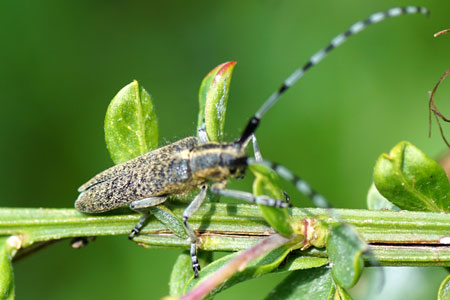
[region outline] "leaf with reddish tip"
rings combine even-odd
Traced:
[[[105,118],[105,140],[112,159],[116,164],[129,160],[158,147],[158,129],[156,116],[150,94],[136,81],[134,81],[120,90],[110,103]]]
[[[223,140],[226,110],[229,91],[229,87],[233,70],[236,63],[237,62],[231,61],[222,64],[216,67],[205,76],[201,84],[199,92],[199,104],[198,127],[199,129],[205,121],[206,131],[207,135],[210,141],[218,142]]]
[[[401,209],[417,211],[450,212],[450,186],[448,178],[445,172],[439,164],[425,154],[420,150],[408,142],[400,142],[391,150],[389,154],[382,154],[379,158],[375,166],[374,173],[374,181],[378,190],[383,196]]]

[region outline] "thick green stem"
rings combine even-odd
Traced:
[[[362,236],[370,243],[376,257],[384,265],[409,266],[450,266],[450,214],[401,211],[374,211],[339,209],[335,212],[340,215],[341,220],[353,225]],[[17,235],[22,237],[23,247],[28,247],[38,242],[83,236],[127,235],[140,218],[138,214],[85,215],[72,209],[42,209],[2,208],[0,212],[0,236]],[[191,227],[198,232],[199,240],[199,248],[211,251],[236,251],[248,248],[274,232],[264,220],[258,207],[252,205],[238,204],[206,203],[190,220]],[[151,219],[135,241],[146,247],[187,247],[189,242],[176,236],[155,219]],[[293,208],[291,211],[293,220],[298,221],[308,217],[315,217],[329,224],[336,223],[325,210],[313,208]],[[185,204],[172,204],[171,209],[179,216],[183,211]],[[310,256],[323,256],[327,254],[322,251],[312,250],[301,253]]]

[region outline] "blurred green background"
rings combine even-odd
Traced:
[[[433,139],[428,139],[428,94],[446,68],[450,67],[450,36],[433,37],[433,33],[450,27],[450,2],[440,1],[231,1],[154,1],[24,1],[2,0],[0,4],[0,134],[1,138],[0,157],[0,205],[11,207],[72,207],[80,185],[98,172],[112,165],[103,137],[103,118],[110,99],[125,85],[136,79],[152,94],[159,119],[161,145],[194,134],[197,114],[197,92],[203,76],[216,65],[233,59],[238,62],[233,75],[226,124],[227,137],[230,141],[238,136],[250,116],[296,67],[304,64],[310,56],[353,23],[375,12],[394,6],[423,5],[432,11],[429,19],[421,15],[409,15],[383,22],[354,37],[314,68],[266,115],[257,134],[265,158],[284,164],[306,179],[337,207],[364,208],[366,193],[371,183],[373,166],[378,156],[402,140],[408,140],[434,158],[446,149],[435,127]],[[71,249],[66,242],[60,243],[15,264],[17,299],[157,299],[167,294],[169,274],[179,250],[145,250],[123,237],[101,238],[82,250]],[[269,276],[240,285],[220,295],[216,299],[261,299],[284,275]],[[418,285],[406,280],[406,289],[419,299],[433,299],[444,273],[439,269],[428,269]],[[450,112],[450,83],[444,83],[437,94],[437,104],[444,111]],[[296,206],[310,206],[309,202],[292,189],[287,188]],[[230,185],[250,191],[250,180]],[[416,286],[422,293],[427,285],[432,289],[427,296],[412,291]]]

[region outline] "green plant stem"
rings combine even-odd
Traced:
[[[446,237],[450,237],[450,214],[401,211],[376,211],[339,209],[335,211],[343,221],[353,225],[362,236],[370,243],[375,255],[382,265],[409,266],[450,266],[450,243]],[[86,215],[71,209],[0,208],[0,236],[17,235],[22,238],[22,247],[29,247],[36,243],[74,237],[87,236],[127,235],[141,216],[133,214]],[[191,227],[198,232],[199,240],[199,249],[211,251],[235,251],[247,249],[274,232],[265,222],[258,207],[252,205],[240,204],[206,203],[190,220]],[[187,248],[189,243],[185,240],[177,237],[155,219],[151,219],[135,241],[146,247],[174,247]],[[308,217],[315,217],[330,225],[338,222],[329,216],[326,210],[314,208],[295,208],[291,210],[293,221],[299,221]],[[313,250],[300,252],[307,256],[326,257],[326,252]],[[174,203],[169,207],[180,216],[186,204]]]

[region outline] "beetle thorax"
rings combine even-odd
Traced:
[[[246,156],[244,150],[236,144],[223,144],[208,142],[192,149],[190,156],[190,166],[193,177],[202,180],[208,180],[216,182],[220,182],[232,177],[239,177],[245,172],[246,166]]]

